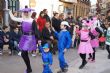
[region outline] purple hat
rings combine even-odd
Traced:
[[[25,8],[21,10],[18,11],[25,12],[30,12],[35,10],[30,8],[29,8]]]

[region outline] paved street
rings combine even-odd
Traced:
[[[107,54],[106,50],[97,50],[96,57],[96,62],[94,63],[88,63],[86,67],[82,70],[79,70],[78,68],[81,62],[81,60],[77,53],[77,50],[71,49],[66,53],[66,59],[67,57],[70,67],[69,65],[69,69],[68,73],[110,73],[110,60],[107,59]],[[0,56],[0,73],[24,73],[25,67],[25,65],[21,57],[17,56],[11,56],[3,55],[5,56]],[[30,56],[32,66],[33,72],[34,73],[42,73],[42,63],[41,56],[37,56],[36,58]],[[54,57],[53,60],[54,58],[54,63],[52,67],[53,73],[57,73],[56,72],[58,69],[59,71],[58,62],[57,56],[52,56]]]
[[[25,65],[21,57],[17,56],[11,56],[3,55],[5,56],[0,56],[0,73],[23,73],[25,69]],[[33,72],[34,73],[42,73],[42,63],[41,56],[39,56],[35,57],[37,58],[33,57],[30,56],[32,66]],[[66,56],[68,60],[68,62],[71,62],[75,60],[73,59],[77,59],[78,56],[76,50],[70,49],[72,50],[69,50],[66,54]],[[57,56],[53,56],[54,58],[53,57],[54,62],[52,63],[54,63],[52,67],[53,72],[56,73],[56,72],[54,71],[59,69],[58,65],[58,61]]]
[[[110,73],[110,60],[108,59],[107,58],[107,54],[106,50],[97,50],[96,55],[96,62],[94,63],[88,63],[84,69],[80,70],[78,68],[81,63],[81,62],[80,58],[77,58],[77,60],[71,63],[71,67],[69,69],[68,73]]]

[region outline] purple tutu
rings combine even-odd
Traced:
[[[23,35],[21,38],[20,43],[19,41],[19,46],[20,50],[29,51],[31,51],[36,50],[37,46],[36,45],[36,41],[35,36],[31,35]]]
[[[99,40],[98,39],[94,39],[90,41],[93,48],[98,48],[99,46]]]
[[[93,51],[90,41],[86,42],[80,42],[78,50],[79,55],[80,53],[83,54],[88,54],[93,53]]]

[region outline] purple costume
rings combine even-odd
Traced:
[[[35,35],[32,34],[32,35],[27,34],[29,35],[23,34],[20,40],[19,45],[20,50],[27,51],[29,51],[36,50],[37,46],[36,45],[36,40]],[[23,21],[22,24],[22,29],[23,33],[32,33],[33,32],[32,28],[32,24],[33,20],[29,21]]]

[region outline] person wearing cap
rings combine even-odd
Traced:
[[[49,48],[49,44],[47,42],[45,45],[44,43],[42,55],[43,67],[43,72],[41,73],[53,73],[50,68],[51,64],[52,66],[53,60],[52,55],[49,51],[50,49]]]
[[[89,27],[91,23],[88,21],[84,20],[82,25],[82,29],[78,32],[77,32],[80,36],[80,43],[78,49],[78,53],[80,56],[82,60],[82,63],[79,67],[79,69],[83,69],[87,63],[86,58],[86,54],[94,53],[93,52],[93,50],[90,42],[92,34],[90,33],[89,28]]]
[[[58,39],[58,50],[59,54],[58,55],[59,65],[61,69],[61,71],[60,69],[57,73],[67,72],[68,70],[68,65],[64,57],[64,55],[67,49],[69,49],[72,43],[72,39],[70,34],[68,30],[66,29],[69,27],[70,27],[67,21],[62,21],[60,26],[61,30],[58,34],[58,32],[55,32],[55,34]]]
[[[39,36],[38,31],[36,24],[36,21],[35,20],[31,18],[31,11],[32,11],[34,10],[27,7],[23,8],[25,9],[20,10],[22,13],[22,18],[18,18],[14,16],[13,15],[10,9],[9,13],[10,17],[13,21],[21,22],[22,29],[22,33],[23,33],[20,40],[19,44],[19,48],[21,51],[22,52],[21,55],[26,65],[27,69],[26,68],[26,73],[32,73],[32,69],[30,64],[30,60],[28,55],[28,51],[32,51],[37,49],[36,42],[36,38],[40,37]]]

